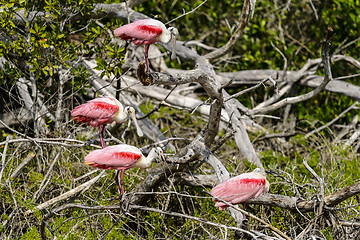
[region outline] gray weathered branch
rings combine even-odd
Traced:
[[[245,0],[244,3],[241,16],[239,20],[240,23],[234,33],[229,40],[224,46],[205,55],[204,57],[210,61],[218,58],[225,55],[226,54],[233,48],[242,35],[248,21],[251,11],[250,4],[250,0]]]

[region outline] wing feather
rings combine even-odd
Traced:
[[[109,123],[113,121],[113,118],[119,110],[119,106],[114,102],[106,98],[99,98],[89,101],[86,103],[76,107],[71,113],[73,119],[82,122],[89,122],[92,126],[96,126]]]
[[[227,180],[213,188],[211,192],[214,196],[221,198],[226,201],[233,204],[237,204],[245,202],[250,199],[258,197],[264,189],[266,183],[266,179],[260,175],[256,175],[252,173],[245,173],[235,177]],[[227,206],[221,202],[217,202],[215,206],[222,207]]]
[[[162,34],[163,30],[164,29],[160,26],[161,22],[155,20],[149,19],[145,19],[147,20],[139,20],[129,24],[120,27],[114,30],[114,35],[123,39],[124,40],[131,39],[136,44],[150,44],[154,43],[158,41],[158,37]]]
[[[125,170],[135,166],[136,162],[143,156],[140,150],[132,146],[124,144],[119,145],[111,146],[102,149],[96,150],[89,153],[85,158],[85,163],[94,167],[106,169],[110,169]]]

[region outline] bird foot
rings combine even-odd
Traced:
[[[90,140],[86,140],[85,145],[86,146],[90,146],[96,142],[96,140],[94,139],[88,139]]]
[[[154,80],[152,76],[151,77],[150,72],[149,70],[145,70],[145,65],[144,63],[140,63],[138,66],[137,71],[137,76],[139,81],[145,86],[151,85],[152,84]]]
[[[119,202],[120,207],[122,211],[127,212],[130,204],[130,199],[124,194],[125,195],[121,195]]]

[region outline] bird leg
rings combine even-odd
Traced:
[[[120,179],[121,191],[121,195],[122,195],[126,194],[124,192],[123,180],[123,176],[124,170],[121,170]]]
[[[145,56],[147,71],[146,69],[147,74],[149,71],[149,63],[148,56],[149,46],[151,45],[147,44],[145,46]]]
[[[105,127],[104,125],[100,125],[99,128],[100,130],[99,135],[102,148],[105,148],[106,147],[103,135]]]
[[[120,200],[121,200],[124,194],[123,179],[123,170],[120,170],[121,174],[120,175],[120,182],[119,179],[119,170],[118,170],[115,177],[115,181],[120,191]]]
[[[243,209],[245,212],[246,203],[245,201],[243,204]],[[243,219],[245,220],[246,219],[246,215],[244,213],[243,215]]]

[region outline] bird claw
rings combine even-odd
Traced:
[[[96,140],[92,139],[90,139],[85,142],[85,146],[91,146],[92,143],[93,145]]]
[[[123,212],[127,212],[129,208],[130,203],[130,199],[124,194],[125,195],[121,195],[119,202],[120,207]]]
[[[150,72],[145,71],[145,65],[144,63],[140,63],[138,66],[137,71],[137,76],[139,81],[145,86],[151,85],[152,84],[154,80],[152,76],[148,73]]]

